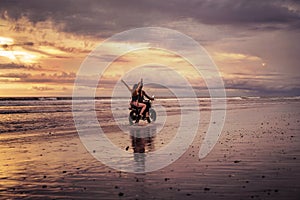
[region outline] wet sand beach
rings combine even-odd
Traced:
[[[210,122],[210,110],[204,108],[200,101],[200,111],[201,115],[200,126],[193,142],[185,153],[176,161],[163,169],[147,173],[130,173],[118,171],[107,166],[98,161],[87,151],[79,138],[73,121],[69,103],[64,104],[66,113],[52,112],[53,108],[58,109],[59,102],[52,105],[46,113],[50,114],[37,113],[40,117],[34,115],[36,120],[27,124],[21,120],[19,125],[10,121],[12,117],[23,119],[25,114],[21,117],[3,110],[9,111],[8,104],[5,108],[2,102],[2,132],[0,136],[0,199],[298,199],[300,192],[300,141],[299,137],[300,113],[300,99],[282,100],[268,100],[240,100],[228,102],[226,120],[221,136],[212,151],[203,159],[199,159],[198,155],[200,147]],[[125,151],[132,153],[143,145],[145,153],[153,152],[163,147],[170,141],[175,134],[180,118],[179,113],[175,106],[166,107],[167,119],[161,130],[159,120],[153,124],[148,126],[156,127],[152,131],[158,131],[146,140],[142,141],[123,132],[109,119],[101,117],[110,115],[102,112],[99,116],[99,120],[105,128],[105,134],[116,145]],[[164,106],[166,102],[161,99],[160,104]],[[29,124],[34,127],[22,129]],[[45,120],[36,124],[41,117]],[[30,120],[34,116],[27,116]]]

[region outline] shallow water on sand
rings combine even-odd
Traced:
[[[299,131],[300,119],[300,101],[296,99],[229,99],[225,124],[224,128],[218,142],[210,154],[200,161],[198,157],[198,153],[209,123],[210,116],[209,101],[199,101],[201,118],[197,136],[184,154],[172,164],[160,170],[148,173],[135,174],[122,172],[109,168],[94,158],[85,148],[79,138],[74,125],[70,100],[52,101],[0,101],[1,130],[0,139],[0,199],[130,199],[287,199],[297,199],[300,188],[300,147]],[[98,100],[96,104],[98,118],[107,136],[116,146],[130,153],[143,150],[147,153],[156,151],[169,143],[176,133],[180,119],[180,114],[177,100],[161,100],[156,102],[166,108],[167,119],[161,130],[151,129],[149,138],[142,140],[121,131],[111,118],[111,113],[107,111],[110,107],[110,101],[104,100]],[[127,105],[127,100],[123,103]]]

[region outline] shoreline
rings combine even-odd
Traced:
[[[0,156],[1,160],[0,169],[0,195],[5,198],[12,199],[114,199],[220,199],[297,199],[300,188],[300,151],[299,124],[300,114],[297,110],[300,106],[300,101],[283,103],[279,102],[260,106],[254,105],[243,108],[233,103],[229,105],[224,128],[220,137],[213,150],[203,159],[199,160],[198,153],[209,122],[209,112],[203,112],[197,136],[184,154],[172,164],[158,171],[138,174],[121,172],[104,165],[93,157],[85,148],[79,138],[74,127],[66,127],[67,131],[52,130],[50,135],[48,130],[36,130],[29,132],[0,134]],[[170,115],[163,130],[156,134],[152,141],[152,149],[157,150],[165,145],[174,136],[180,115],[176,114]],[[118,132],[108,126],[106,131],[112,130],[107,135],[113,143],[125,151],[128,146],[129,152],[133,152],[132,141],[129,135]]]

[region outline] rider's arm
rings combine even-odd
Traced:
[[[153,100],[155,99],[147,95],[145,91],[143,91],[144,97],[145,95],[148,99]]]
[[[132,90],[123,79],[121,80],[123,83],[132,94]]]

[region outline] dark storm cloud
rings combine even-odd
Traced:
[[[255,23],[277,23],[296,22],[299,18],[299,13],[290,10],[284,6],[283,1],[272,1],[268,1],[251,0],[253,1],[245,0],[230,0],[226,1],[208,1],[199,5],[200,12],[198,12],[193,8],[194,14],[191,15],[205,23],[220,24],[232,24]]]
[[[142,26],[159,26],[177,20],[192,19],[201,23],[208,24],[221,25],[225,24],[243,26],[252,26],[266,24],[265,28],[272,30],[279,24],[284,24],[289,27],[299,28],[299,18],[300,20],[299,10],[300,4],[296,1],[289,1],[269,0],[265,1],[257,0],[230,0],[214,1],[210,0],[198,1],[193,0],[189,1],[175,0],[158,1],[142,0],[131,0],[127,1],[117,0],[104,1],[86,0],[45,0],[41,1],[37,0],[18,1],[2,0],[0,3],[0,10],[2,18],[18,19],[24,16],[34,23],[50,19],[56,22],[65,24],[62,31],[73,32],[79,34],[98,34],[102,36],[108,35],[114,32]],[[260,29],[264,27],[259,26]]]
[[[27,1],[0,1],[0,7],[3,18],[7,17],[16,20],[24,16],[28,18],[31,22],[35,23],[49,19],[57,23],[64,23],[63,31],[81,34],[100,34],[101,36],[130,27],[141,26],[145,21],[149,21],[152,17],[144,13],[146,12],[142,2],[136,1],[113,1],[100,1],[80,0],[76,1],[62,0],[57,1],[49,0],[40,1],[32,0]]]

